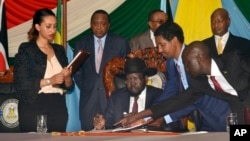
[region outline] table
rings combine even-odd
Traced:
[[[192,133],[188,134],[172,135],[152,135],[154,134],[143,136],[145,135],[135,135],[132,133],[126,133],[126,135],[122,136],[107,136],[108,132],[106,135],[96,136],[53,136],[49,133],[44,134],[32,133],[0,133],[0,140],[3,141],[98,141],[143,141],[173,141],[229,141],[229,134],[226,132],[211,132],[209,133]]]

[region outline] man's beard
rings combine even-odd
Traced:
[[[134,92],[129,90],[130,96],[134,96],[135,97],[140,95],[141,94],[142,90],[138,91],[139,92]]]

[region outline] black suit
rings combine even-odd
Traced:
[[[81,49],[90,52],[90,57],[85,61],[81,67],[76,73],[74,77],[77,84],[80,90],[80,103],[79,112],[81,123],[82,129],[87,131],[93,129],[93,118],[96,113],[104,113],[106,108],[107,101],[106,99],[105,90],[103,84],[103,71],[106,63],[110,60],[115,57],[126,57],[130,50],[127,40],[117,35],[112,34],[108,33],[106,37],[104,48],[99,74],[96,71],[95,59],[95,55],[94,34],[88,35],[76,42],[75,48],[74,55]]]
[[[125,86],[125,88],[118,89],[117,91],[114,91],[109,99],[107,108],[105,116],[106,120],[106,126],[105,124],[106,129],[113,128],[113,124],[118,121],[123,117],[123,112],[129,113],[130,97],[130,95],[128,90]],[[162,93],[162,89],[154,88],[156,87],[147,86],[146,89],[146,97],[145,108],[147,108],[152,105],[153,101]]]
[[[226,53],[228,53],[236,49],[239,49],[250,52],[250,40],[240,37],[234,35],[230,33],[229,32],[229,37],[225,46],[224,51],[223,49],[223,54]],[[203,40],[203,41],[210,49],[212,58],[213,57],[218,57],[217,49],[215,39],[215,37],[213,36]]]
[[[248,56],[247,57],[238,51],[232,51],[231,53],[225,54],[220,58],[215,60],[221,72],[229,83],[235,89],[238,94],[238,97],[227,94],[218,93],[211,88],[208,82],[207,76],[202,76],[195,78],[190,77],[190,86],[187,91],[184,91],[185,94],[181,94],[170,98],[159,104],[155,106],[150,108],[153,113],[153,118],[157,118],[169,113],[182,109],[191,104],[205,94],[222,99],[229,103],[229,105],[232,111],[238,113],[238,119],[240,124],[245,123],[244,119],[244,115],[243,110],[246,105],[249,109],[250,107],[250,64],[250,60]]]

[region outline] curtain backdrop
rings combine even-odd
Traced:
[[[97,9],[105,9],[110,13],[111,19],[111,31],[121,35],[129,40],[131,37],[146,30],[147,28],[147,14],[153,9],[160,9],[160,0],[148,0],[144,1],[136,0],[111,0],[107,1],[99,0],[68,0],[67,5],[68,14],[67,30],[68,34],[67,35],[69,44],[73,47],[76,40],[82,36],[90,32],[89,26],[90,24],[89,20],[92,13]],[[171,0],[171,7],[173,16],[176,22],[182,26],[184,30],[187,44],[194,38],[197,39],[202,39],[211,34],[210,27],[210,15],[213,8],[211,3],[217,3],[218,8],[221,6],[229,11],[232,22],[230,26],[230,31],[237,35],[250,39],[250,28],[249,24],[250,18],[249,0],[194,0],[196,1],[188,0]],[[27,32],[31,26],[31,19],[35,10],[42,7],[52,8],[55,13],[57,4],[57,0],[45,0],[41,1],[27,0],[5,0],[6,4],[6,8],[8,32],[8,41],[9,45],[8,50],[10,58],[9,59],[9,64],[12,65],[14,60],[14,56],[20,43],[26,41],[27,41]],[[202,20],[194,20],[190,18],[199,16],[202,17],[203,24],[196,24]],[[185,26],[185,22],[190,23],[191,28]],[[195,12],[197,14],[189,14],[188,10]]]

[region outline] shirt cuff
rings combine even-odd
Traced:
[[[170,115],[165,115],[164,118],[165,122],[168,124],[174,121],[172,119],[170,116]]]
[[[153,117],[145,117],[144,120],[146,122],[152,118]]]

